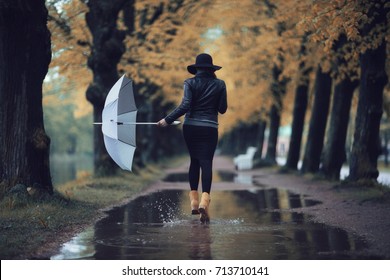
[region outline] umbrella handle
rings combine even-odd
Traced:
[[[155,123],[151,122],[116,122],[117,125],[133,125],[148,124],[157,125],[156,121]],[[177,125],[181,123],[180,121],[174,121],[174,122],[170,124],[173,125]],[[104,124],[101,122],[94,122],[96,123],[92,123],[95,124]]]
[[[118,126],[119,125],[157,125],[157,122],[116,122]],[[180,121],[175,121],[170,125],[177,125],[181,123]],[[100,122],[95,122],[92,124],[96,125],[100,125],[104,123]]]
[[[157,125],[157,122],[117,122],[118,125]],[[175,121],[170,125],[177,125],[181,123],[180,121]]]

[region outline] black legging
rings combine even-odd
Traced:
[[[189,182],[191,190],[198,190],[199,179],[200,175],[200,170],[202,170],[201,178],[202,186],[202,192],[205,192],[210,193],[212,181],[212,160],[199,160],[191,157],[191,161],[189,169]]]
[[[212,164],[214,155],[218,140],[218,132],[217,128],[204,126],[184,125],[183,128],[183,134],[191,159],[189,170],[189,182],[191,190],[198,190],[199,180],[201,171],[202,191],[210,193],[212,181]]]

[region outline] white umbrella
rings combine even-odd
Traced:
[[[156,125],[158,123],[141,122],[136,122],[137,109],[134,98],[133,87],[133,82],[124,75],[113,85],[106,98],[102,116],[102,123],[94,123],[97,124],[102,124],[102,131],[103,133],[105,146],[110,156],[122,169],[131,171],[134,154],[136,147],[136,125],[141,124],[152,124]],[[177,120],[174,124],[180,124]]]

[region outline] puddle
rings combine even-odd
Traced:
[[[167,190],[140,197],[126,205],[109,211],[107,217],[101,220],[93,227],[66,243],[58,254],[51,259],[210,259],[240,259],[353,259],[366,258],[362,252],[366,245],[363,239],[348,234],[343,230],[322,224],[310,222],[307,216],[293,211],[294,208],[311,206],[319,202],[285,191],[274,189],[260,189],[255,191],[213,191],[210,207],[211,223],[206,225],[200,223],[196,217],[189,214],[188,192],[180,190]]]
[[[243,181],[247,181],[247,183],[252,184],[253,180],[251,175],[239,174],[234,173],[229,171],[225,171],[221,170],[223,171],[214,171],[213,174],[213,182],[235,182],[240,181],[241,178],[242,180]],[[171,173],[166,176],[163,180],[163,181],[168,182],[187,182],[188,180],[188,173],[184,172],[186,173]]]

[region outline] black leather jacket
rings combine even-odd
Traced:
[[[184,123],[188,122],[188,124],[195,124],[217,126],[218,124],[218,112],[224,114],[227,109],[227,95],[225,81],[215,78],[214,73],[203,72],[198,73],[192,78],[185,80],[184,85],[184,96],[180,105],[164,119],[170,124],[179,117],[186,114]]]

